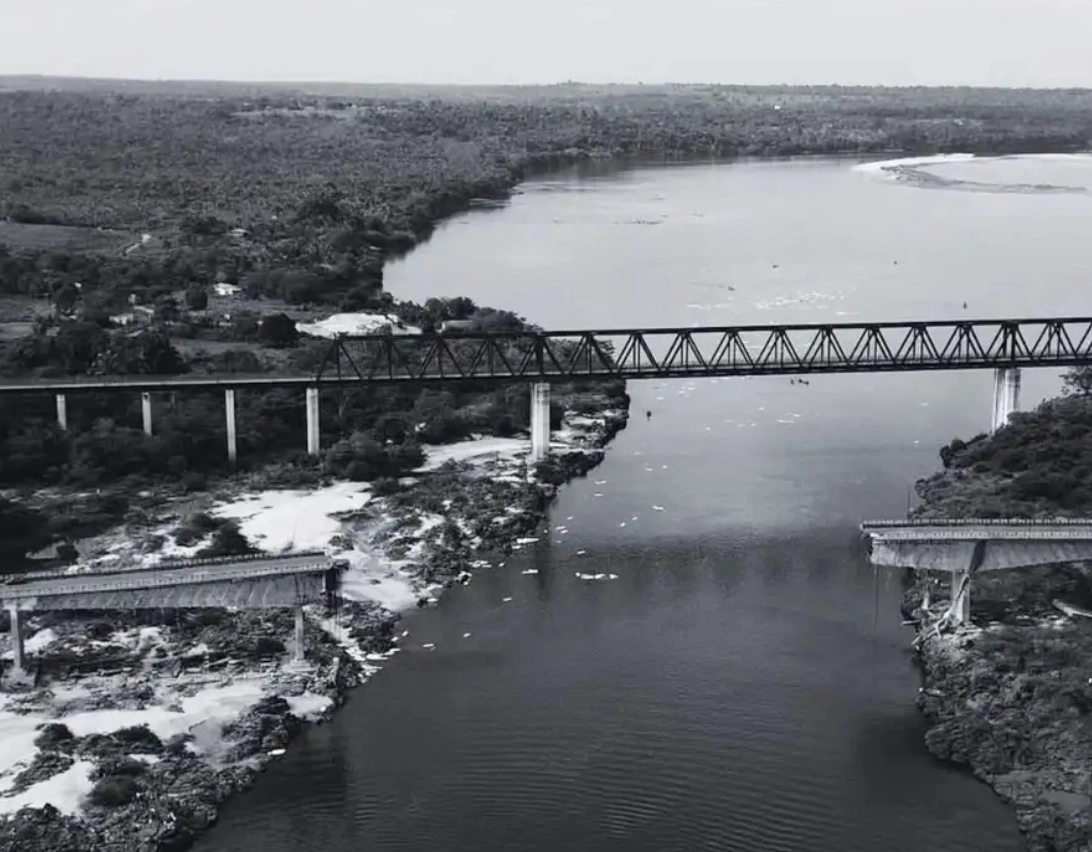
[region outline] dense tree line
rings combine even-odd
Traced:
[[[990,436],[979,435],[968,441],[956,439],[941,449],[940,456],[945,469],[973,471],[985,485],[967,516],[996,517],[1033,517],[1049,511],[1083,516],[1092,510],[1092,374],[1085,368],[1070,371],[1066,376],[1064,396],[1044,402],[1034,411],[1013,413],[1008,425]]]

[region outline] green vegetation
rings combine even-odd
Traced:
[[[1048,516],[1079,516],[1092,511],[1092,394],[1080,391],[1083,371],[1074,371],[1067,379],[1068,395],[1042,403],[1035,411],[1013,413],[1009,425],[990,436],[980,435],[968,442],[956,438],[939,452],[946,471],[922,482],[919,487],[930,513],[958,517],[1026,518]]]

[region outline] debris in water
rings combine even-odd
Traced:
[[[435,648],[435,644],[433,643],[425,643],[420,646],[424,649],[426,649],[431,650]]]
[[[502,600],[502,602],[509,602],[513,600],[513,598],[511,597],[504,597]]]
[[[470,638],[472,634],[471,632],[467,632],[463,634],[463,638]]]

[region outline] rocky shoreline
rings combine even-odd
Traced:
[[[918,655],[923,681],[918,703],[928,723],[926,743],[932,755],[965,766],[1013,806],[1019,827],[1031,852],[1088,852],[1092,845],[1092,619],[1067,616],[1052,604],[1056,599],[1087,609],[1092,602],[1092,568],[1078,564],[989,573],[975,577],[971,602],[971,624],[935,634],[933,626],[950,602],[949,581],[909,574],[902,613],[918,623]],[[920,517],[969,516],[984,497],[995,493],[1003,481],[983,471],[950,470],[917,483],[923,503],[915,514]]]
[[[266,764],[278,758],[306,722],[328,719],[351,688],[362,683],[397,650],[406,633],[395,630],[401,614],[369,599],[347,600],[332,612],[310,607],[306,627],[308,664],[286,665],[286,640],[293,632],[290,612],[185,611],[147,614],[87,613],[36,616],[29,647],[43,636],[38,687],[0,698],[0,736],[19,733],[33,741],[6,792],[0,794],[0,851],[5,852],[176,852],[187,848],[214,820],[223,801],[256,782]],[[628,396],[582,391],[556,397],[567,407],[562,429],[549,459],[531,468],[520,455],[444,463],[405,480],[395,493],[372,499],[360,509],[340,516],[341,531],[332,542],[365,550],[371,559],[385,560],[415,591],[418,606],[433,605],[441,588],[470,580],[472,570],[492,564],[485,556],[503,559],[539,528],[548,506],[562,484],[588,472],[603,460],[605,446],[628,421]],[[170,714],[198,706],[229,707],[234,701],[239,710],[229,721],[214,717],[166,738],[154,732],[187,717]],[[71,785],[80,779],[93,785],[72,804]],[[380,587],[388,578],[378,573],[368,581]],[[152,719],[150,724],[128,724],[127,717]]]

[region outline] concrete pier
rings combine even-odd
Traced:
[[[56,402],[57,422],[61,430],[67,431],[68,426],[67,415],[67,400],[65,394],[59,392],[56,396]]]
[[[967,579],[970,573],[969,569],[951,569],[951,590],[950,594],[952,617],[953,624],[961,625],[970,623],[971,581]]]
[[[152,436],[153,432],[152,409],[152,398],[150,392],[143,392],[141,396],[142,406],[142,411],[143,431],[148,436]]]
[[[548,454],[550,439],[550,384],[540,382],[531,384],[531,452],[530,459],[532,463],[544,460]]]
[[[305,620],[303,607],[300,605],[295,606],[295,645],[294,649],[293,662],[297,664],[302,664],[305,659]]]
[[[10,632],[13,657],[13,668],[18,673],[25,673],[25,653],[21,614],[18,608],[12,606],[9,610],[10,620]]]
[[[995,372],[993,407],[991,423],[991,434],[1006,425],[1011,414],[1019,409],[1019,402],[1021,375],[1019,368],[997,368]]]
[[[307,454],[312,455],[318,455],[320,451],[319,391],[318,387],[307,387],[306,392]]]
[[[227,442],[227,452],[229,461],[233,464],[237,461],[237,441],[236,420],[235,393],[234,389],[225,389],[225,407]]]

